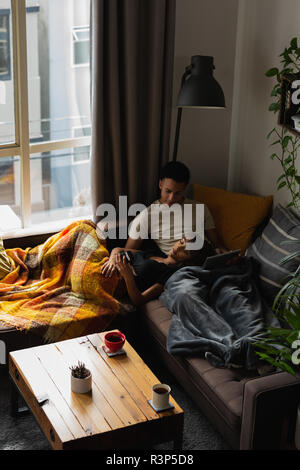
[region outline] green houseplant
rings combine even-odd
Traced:
[[[299,375],[300,371],[300,276],[300,263],[295,271],[289,275],[287,281],[277,295],[273,304],[273,310],[281,322],[283,328],[268,327],[266,333],[266,337],[259,342],[254,344],[262,351],[256,351],[260,358],[268,362],[282,370],[286,371],[293,375]],[[299,245],[299,249],[291,254],[283,258],[281,262],[282,265],[300,256],[300,239],[296,242],[287,241],[286,243],[291,243]]]
[[[285,280],[285,283],[275,298],[272,309],[280,321],[282,328],[267,327],[265,338],[256,343],[258,357],[272,364],[272,365],[293,375],[300,375],[300,264]],[[296,166],[297,153],[300,145],[298,136],[290,134],[286,128],[281,125],[280,129],[274,127],[267,137],[276,137],[271,146],[279,145],[280,151],[272,153],[271,159],[277,159],[280,163],[282,172],[277,181],[277,190],[287,187],[290,192],[291,200],[287,207],[293,207],[299,211],[300,207],[300,178]],[[274,67],[266,72],[267,77],[276,77],[276,83],[273,88],[271,94],[273,101],[268,109],[276,114],[281,110],[281,98],[283,91],[282,80],[285,75],[296,76],[300,70],[300,50],[297,39],[293,37],[289,46],[280,54],[282,67],[281,69]],[[293,243],[297,250],[281,259],[282,266],[292,260],[297,261],[300,256],[300,240],[296,241],[285,241],[286,244]]]
[[[269,133],[267,139],[274,138],[270,145],[280,149],[274,151],[270,156],[272,160],[278,160],[282,168],[282,172],[277,181],[277,190],[285,187],[290,191],[291,200],[288,206],[292,206],[299,210],[300,208],[300,177],[296,165],[297,156],[300,143],[297,135],[292,135],[285,126],[275,126]],[[266,72],[266,76],[275,79],[276,81],[271,92],[271,96],[273,100],[269,107],[270,112],[278,114],[281,108],[281,98],[284,92],[283,85],[283,78],[286,76],[299,76],[300,68],[300,49],[298,46],[297,38],[293,38],[290,42],[290,45],[280,54],[281,60],[281,68],[273,67]]]
[[[86,368],[85,364],[79,361],[78,360],[78,364],[70,367],[71,373],[71,390],[76,393],[86,393],[90,391],[92,387],[92,376],[90,370]]]

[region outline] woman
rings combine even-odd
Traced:
[[[158,255],[156,251],[143,251],[128,249],[125,252],[123,248],[114,248],[111,253],[111,257],[115,260],[114,264],[120,275],[124,279],[130,299],[134,305],[142,305],[149,301],[159,297],[159,295],[163,292],[165,283],[174,272],[181,267],[187,264],[202,264],[205,258],[209,255],[214,254],[214,250],[206,245],[200,250],[187,250],[186,245],[188,240],[183,238],[175,243],[167,256],[162,253]]]

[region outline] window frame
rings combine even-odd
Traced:
[[[72,27],[72,31],[71,33],[72,37],[71,42],[72,40],[71,55],[71,63],[73,68],[76,68],[85,67],[89,66],[89,62],[79,63],[80,64],[75,63],[75,52],[74,48],[76,43],[85,42],[89,43],[90,46],[90,38],[88,39],[79,39],[76,35],[76,33],[83,31],[89,31],[90,33],[90,29],[89,25],[77,25]],[[77,37],[74,40],[74,36]]]
[[[30,141],[29,126],[28,90],[27,47],[26,12],[26,0],[11,0],[11,35],[13,44],[10,50],[12,54],[11,59],[11,65],[13,64],[13,73],[11,79],[13,79],[14,99],[15,144],[0,144],[0,158],[18,156],[20,159],[20,183],[21,213],[22,228],[29,232],[31,227],[33,233],[36,231],[35,226],[31,224],[31,201],[30,178],[30,155],[32,154],[68,148],[72,148],[91,145],[91,136],[43,142],[34,143]]]

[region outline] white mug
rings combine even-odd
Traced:
[[[152,403],[155,408],[159,409],[168,408],[169,406],[169,397],[171,389],[169,385],[165,384],[157,384],[152,387]]]

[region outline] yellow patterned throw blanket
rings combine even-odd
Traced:
[[[109,255],[104,242],[98,238],[95,224],[90,221],[79,221],[71,224],[65,229],[49,238],[44,244],[24,250],[19,248],[5,250],[12,264],[12,271],[0,280],[0,322],[21,330],[41,331],[45,341],[50,342],[63,340],[105,330],[118,313],[121,305],[114,297],[118,282],[118,277],[106,278],[101,275],[101,267]]]

